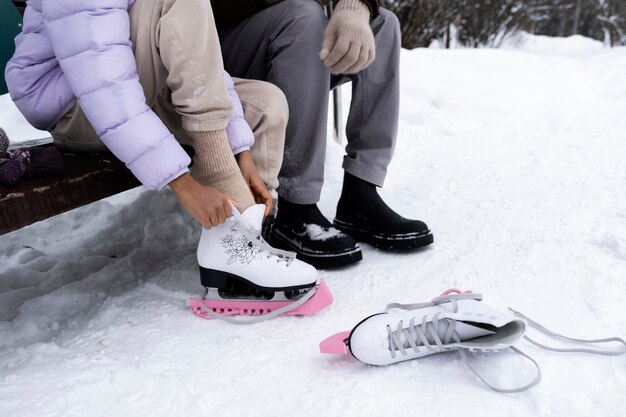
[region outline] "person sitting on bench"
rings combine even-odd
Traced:
[[[206,229],[222,223],[231,215],[229,196],[233,198],[241,212],[258,202],[264,203],[268,213],[273,203],[269,190],[278,187],[277,176],[281,165],[288,111],[285,97],[277,87],[265,82],[232,78],[224,72],[218,36],[209,2],[201,0],[103,0],[96,2],[84,0],[31,0],[25,10],[23,31],[16,39],[16,51],[6,68],[5,76],[11,97],[32,126],[50,131],[58,147],[75,151],[97,151],[109,149],[126,165],[144,186],[151,189],[171,187],[186,210]],[[180,144],[190,144],[194,148],[193,165],[189,172],[190,158]]]
[[[393,13],[379,6],[379,0],[334,0],[331,18],[327,18],[320,4],[330,0],[239,0],[211,0],[219,32],[226,70],[235,76],[269,81],[281,88],[287,98],[291,117],[287,126],[285,160],[279,174],[278,211],[269,241],[273,246],[297,252],[300,258],[318,267],[327,268],[352,264],[362,259],[361,249],[356,241],[364,241],[384,250],[396,251],[416,249],[433,243],[433,234],[424,222],[403,217],[388,206],[377,192],[377,187],[382,187],[396,142],[399,110],[399,65],[401,42],[399,21]],[[347,82],[352,82],[352,95],[346,133],[348,143],[343,161],[344,181],[333,224],[326,219],[317,206],[323,185],[326,144],[328,95],[330,90]]]

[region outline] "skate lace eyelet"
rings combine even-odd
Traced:
[[[259,231],[251,230],[239,223],[235,226],[238,231],[248,238],[247,246],[251,248],[256,246],[260,251],[265,253],[265,259],[269,260],[273,257],[277,257],[276,262],[280,263],[283,262],[289,263],[295,256],[295,254],[272,247],[262,238]]]

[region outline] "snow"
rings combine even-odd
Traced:
[[[25,146],[36,143],[39,144],[52,141],[50,133],[36,129],[29,125],[23,116],[15,106],[11,100],[9,94],[0,95],[0,127],[3,128],[10,139],[10,146],[13,147],[21,145]]]
[[[305,232],[309,237],[313,241],[324,241],[335,238],[339,236],[345,236],[341,231],[335,228],[324,228],[318,225],[314,224],[306,224]]]
[[[557,55],[588,54],[593,50],[604,50],[604,44],[600,41],[578,35],[562,38],[533,35],[524,32],[520,32],[506,39],[503,46],[504,49],[521,49],[534,54],[545,56]]]
[[[541,384],[522,394],[504,395],[487,390],[453,352],[386,367],[371,368],[348,358],[319,355],[318,342],[336,332],[349,329],[390,302],[423,302],[452,286],[484,293],[485,302],[498,307],[511,306],[553,330],[575,337],[625,336],[626,262],[625,84],[626,48],[604,49],[584,38],[552,39],[528,36],[525,41],[497,50],[418,50],[402,53],[402,99],[399,141],[382,196],[405,216],[426,219],[436,238],[433,246],[411,254],[387,254],[364,244],[364,261],[351,268],[321,272],[337,300],[330,308],[310,318],[281,317],[249,328],[198,319],[187,310],[184,300],[200,292],[195,254],[200,232],[169,192],[131,191],[0,237],[0,416],[368,416],[417,414],[432,416],[622,416],[626,390],[626,356],[607,357],[555,354],[521,343],[519,347],[538,361],[544,374]],[[502,383],[512,383],[528,373],[527,364],[509,354],[476,356],[477,366]],[[329,140],[325,184],[320,207],[332,219],[341,186],[342,147]]]

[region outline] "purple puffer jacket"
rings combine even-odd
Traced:
[[[187,171],[190,159],[160,119],[147,105],[136,71],[136,65],[131,47],[128,10],[135,0],[29,0],[24,16],[22,33],[16,37],[16,52],[6,67],[5,76],[11,97],[19,109],[32,125],[40,129],[50,130],[75,104],[77,97],[85,114],[104,143],[132,172],[148,188],[159,189]],[[234,90],[232,79],[225,73],[234,112],[226,130],[234,153],[249,149],[254,140],[251,130],[244,119],[241,104]]]

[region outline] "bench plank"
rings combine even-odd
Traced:
[[[0,186],[0,235],[4,234],[30,224],[130,189],[141,185],[128,169],[113,155],[109,153],[75,154],[71,153],[63,153],[65,168],[63,176],[53,177],[49,176],[23,179],[15,187],[9,188]]]

